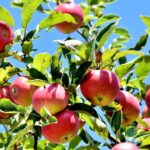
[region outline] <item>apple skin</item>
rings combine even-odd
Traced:
[[[120,90],[119,80],[117,76],[113,72],[105,70],[96,70],[90,69],[92,70],[89,70],[82,80],[80,86],[81,91],[84,97],[92,103],[92,104],[100,106],[105,106],[113,102]]]
[[[146,93],[145,100],[146,104],[150,109],[150,88],[149,88]]]
[[[146,106],[145,106],[142,111],[142,118],[146,118],[150,117],[150,108],[149,108]]]
[[[144,130],[145,131],[150,131],[150,118],[143,118],[142,120],[147,124],[146,127],[145,127],[140,124],[137,125],[137,128],[140,128]]]
[[[10,94],[13,102],[17,104],[18,105],[24,106],[24,107],[28,106],[32,104],[32,96],[34,92],[37,88],[37,87],[32,85],[26,82],[29,80],[29,77],[24,76],[20,76],[18,77],[14,80],[10,86]]]
[[[73,32],[77,30],[82,25],[84,16],[83,13],[82,9],[79,5],[74,3],[67,2],[65,3],[61,3],[60,5],[56,6],[55,10],[56,12],[60,12],[72,15],[76,21],[76,24],[69,22],[65,22],[59,23],[55,25],[56,29],[58,29],[60,32],[68,34]]]
[[[12,29],[7,25],[8,24],[2,21],[0,21],[0,53],[2,53],[3,52],[6,45],[14,43],[13,42],[13,40],[14,38]]]
[[[0,88],[0,99],[5,98],[7,98],[11,100],[10,95],[10,87],[8,86],[3,86],[1,87]],[[9,117],[10,115],[6,113],[0,112],[0,119],[4,119]]]
[[[116,101],[122,106],[123,118],[123,125],[125,125],[125,126],[131,123],[137,119],[139,115],[140,111],[140,107],[138,99],[130,93],[126,91],[120,91],[117,97]]]
[[[32,105],[36,112],[39,113],[40,113],[40,110],[45,107],[46,108],[48,109],[51,114],[55,114],[63,110],[64,110],[64,109],[68,104],[69,95],[63,86],[60,85],[56,83],[52,83],[54,84],[49,84],[45,86],[38,88],[34,93],[32,99]]]
[[[135,144],[128,142],[123,142],[125,143],[120,143],[114,146],[111,150],[139,150],[139,149]]]
[[[56,123],[50,124],[42,127],[41,130],[42,134],[45,138],[51,142],[56,144],[65,143],[69,141],[76,136],[78,131],[80,128],[80,121],[74,112],[69,110],[64,110],[64,111],[57,113],[59,114],[53,115],[56,117],[58,122]]]

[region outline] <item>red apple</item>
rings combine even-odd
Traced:
[[[0,99],[5,98],[11,99],[10,96],[10,87],[8,86],[4,86],[0,87]],[[0,119],[8,118],[9,116],[9,114],[0,112]]]
[[[30,79],[28,78],[30,77],[20,76],[16,78],[13,82],[10,87],[10,94],[13,102],[19,105],[25,106],[29,106],[32,102],[32,96],[34,92],[34,91],[38,88],[26,82]]]
[[[142,111],[142,116],[143,118],[147,118],[150,117],[150,108],[149,108],[146,106],[145,106]]]
[[[105,70],[93,70],[91,69],[84,77],[82,81],[81,80],[80,88],[83,95],[87,100],[91,101],[91,103],[95,105],[104,106],[110,104],[112,102],[113,102],[120,90],[119,82],[118,78],[113,72]]]
[[[56,6],[55,10],[56,12],[60,12],[72,15],[76,21],[76,25],[75,23],[67,22],[63,22],[55,25],[55,27],[61,32],[66,33],[68,33],[66,34],[71,33],[77,30],[82,25],[83,19],[83,12],[80,6],[74,3],[66,2],[67,3],[63,3],[57,6]]]
[[[2,53],[3,52],[6,45],[11,44],[13,43],[13,39],[14,39],[13,35],[13,31],[12,30],[5,22],[1,21],[0,22],[0,53]]]
[[[145,125],[138,124],[137,127],[138,128],[140,128],[144,130],[145,131],[150,131],[150,118],[143,118],[145,119],[141,119],[147,124]]]
[[[139,115],[140,111],[140,107],[138,99],[130,93],[126,91],[120,91],[117,97],[116,101],[122,106],[123,116],[123,125],[127,125],[131,123],[137,119]]]
[[[150,88],[149,88],[146,93],[145,100],[146,104],[148,107],[149,109],[150,107]]]
[[[139,149],[135,144],[128,142],[123,142],[125,143],[120,143],[114,146],[111,150],[139,150]]]
[[[74,137],[76,136],[78,131],[80,127],[80,121],[74,112],[73,112],[69,110],[65,110],[55,115],[55,118],[56,116],[58,122],[57,123],[53,123],[42,127],[41,132],[42,130],[42,135],[48,140],[53,143],[57,144],[64,143],[69,141]]]
[[[32,102],[33,108],[34,108],[36,112],[40,113],[41,109],[45,107],[46,108],[48,109],[51,114],[55,114],[63,110],[68,104],[69,95],[63,86],[59,85],[60,84],[52,83],[54,84],[50,84],[43,87],[38,88],[34,93],[33,95]]]

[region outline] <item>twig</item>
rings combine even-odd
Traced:
[[[88,43],[88,40],[78,29],[77,32],[78,33],[84,38],[87,43]]]

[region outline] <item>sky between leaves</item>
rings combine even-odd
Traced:
[[[107,7],[103,12],[106,14],[110,14],[112,13],[117,15],[121,17],[119,24],[120,27],[122,27],[126,28],[129,32],[132,38],[131,39],[126,45],[128,47],[133,47],[140,36],[141,35],[145,33],[146,26],[144,24],[140,19],[139,15],[145,15],[150,16],[150,8],[149,10],[150,4],[150,0],[116,0],[116,2],[107,6]],[[40,34],[40,38],[34,41],[34,48],[36,48],[39,50],[36,52],[48,52],[52,55],[54,53],[56,49],[56,45],[53,41],[57,39],[61,40],[66,38],[69,36],[59,32],[53,28],[50,32],[41,31]],[[0,4],[9,10],[13,16],[15,20],[15,25],[14,30],[20,29],[21,25],[21,10],[10,7],[10,4],[11,0],[0,0]],[[37,14],[34,14],[33,18],[29,26],[28,30],[33,30],[39,22],[43,17],[43,13],[42,15],[39,13],[35,13]],[[144,51],[147,55],[150,50],[150,39],[149,39],[143,51]],[[71,34],[71,38],[72,37],[83,40],[77,33],[75,33]],[[73,0],[77,3],[81,3],[80,2],[84,3],[84,0]],[[19,45],[12,48],[15,49],[20,49]],[[150,82],[149,78],[145,81],[150,83]],[[51,5],[50,7],[54,8],[56,6]],[[3,130],[1,126],[0,128],[0,132]],[[109,41],[108,40],[107,45],[109,45]],[[113,37],[109,39],[111,41]],[[104,147],[103,150],[107,150]],[[15,63],[17,62],[13,62],[11,63]]]

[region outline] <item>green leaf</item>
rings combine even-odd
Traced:
[[[73,80],[72,78],[72,83],[76,84],[77,85],[80,83],[84,75],[90,66],[91,66],[92,62],[93,61],[88,61],[80,65],[80,67],[76,70]]]
[[[33,125],[28,125],[26,128],[18,132],[10,142],[7,147],[6,150],[10,150],[19,140],[19,142],[23,139],[24,135],[26,135],[29,131],[29,130],[33,128]]]
[[[148,55],[147,55],[143,57],[139,63],[138,61],[135,71],[137,76],[140,77],[144,76],[148,76],[150,72],[150,56]]]
[[[65,22],[70,22],[76,24],[76,22],[74,18],[70,15],[68,14],[64,14],[60,12],[51,12],[51,14],[46,18],[40,22],[37,28],[39,30],[43,30],[41,29],[48,28],[49,29],[55,25],[59,23],[63,22],[67,21]]]
[[[26,1],[26,2],[23,7],[22,12],[22,27],[26,29],[28,24],[29,24],[30,21],[33,14],[37,8],[41,3],[43,0],[30,0]]]
[[[14,25],[14,20],[11,14],[7,9],[2,6],[0,6],[0,20],[5,22],[9,25],[13,27]]]
[[[30,68],[26,70],[27,72],[28,73],[29,73],[32,78],[37,79],[41,79],[47,81],[47,77],[41,72],[34,68]]]
[[[137,128],[133,126],[128,126],[125,130],[125,136],[128,137],[134,137],[134,134],[135,136],[137,132]]]
[[[142,147],[145,146],[149,145],[150,147],[150,136],[146,137],[142,142],[141,145]]]
[[[119,52],[115,55],[113,59],[116,60],[127,55],[139,55],[143,56],[145,54],[142,52],[131,50],[125,50],[120,52]]]
[[[108,38],[112,33],[116,27],[116,23],[111,23],[104,28],[104,29],[99,32],[97,37],[96,38],[96,42],[98,46],[97,48],[98,50],[101,49],[102,46],[104,45]]]
[[[94,5],[100,3],[106,5],[104,4],[108,4],[114,2],[116,0],[87,0],[88,4],[90,5]]]
[[[103,16],[99,19],[98,20],[95,24],[95,26],[100,26],[105,23],[112,21],[115,21],[119,19],[119,17],[113,14],[109,14],[104,16]]]
[[[78,103],[71,105],[67,108],[70,110],[75,111],[84,112],[88,114],[91,114],[93,117],[98,118],[98,115],[96,111],[92,106],[82,103]]]
[[[88,124],[90,128],[103,138],[107,138],[108,134],[108,130],[106,124],[105,126],[104,122],[102,122],[100,118],[96,118],[88,114],[80,113],[80,117]]]
[[[131,50],[135,50],[140,51],[138,50],[144,49],[142,48],[146,45],[148,38],[148,34],[145,34],[141,36],[135,46],[136,47],[131,48]]]
[[[35,150],[33,149],[34,145],[34,139],[33,135],[31,135],[27,137],[23,144],[23,150]]]
[[[33,68],[34,68],[43,73],[45,72],[48,67],[50,67],[51,61],[51,55],[47,53],[39,53],[34,57],[33,61],[33,65],[32,63]]]
[[[127,30],[124,28],[116,28],[114,31],[115,34],[118,34],[123,37],[128,39],[129,37],[130,39],[130,35],[128,31],[129,30]]]
[[[21,113],[25,113],[25,109],[21,106],[15,104],[8,99],[4,98],[0,100],[0,110],[1,112],[14,113],[20,112]]]
[[[78,145],[81,141],[82,140],[80,136],[78,134],[75,138],[72,138],[74,139],[69,142],[69,148],[67,149],[71,150],[74,150]]]
[[[44,80],[38,79],[34,79],[36,80],[28,80],[27,83],[28,83],[35,86],[41,87],[42,86],[46,86],[44,85],[48,84],[48,82]]]
[[[150,27],[150,17],[149,16],[145,16],[141,15],[140,17],[141,19],[145,24],[149,29]]]
[[[122,122],[122,111],[118,110],[120,111],[116,111],[113,115],[111,123],[112,130],[116,133],[117,133],[117,131],[121,128]]]
[[[138,56],[140,57],[136,58],[133,60],[124,64],[117,66],[117,69],[116,67],[115,72],[119,78],[120,79],[124,76],[131,71],[136,64],[138,62],[144,57],[142,56]]]

